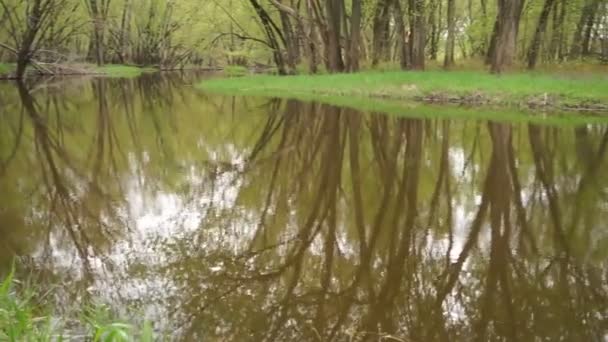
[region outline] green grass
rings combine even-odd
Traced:
[[[558,107],[565,104],[580,105],[589,102],[598,102],[603,105],[608,105],[608,74],[586,74],[562,76],[554,74],[540,73],[515,73],[500,75],[494,75],[478,71],[440,71],[410,72],[396,71],[386,72],[371,71],[352,74],[281,76],[261,75],[237,78],[215,79],[205,80],[198,86],[205,91],[223,94],[279,97],[318,101],[366,110],[375,110],[409,115],[403,112],[440,111],[449,116],[454,116],[457,111],[464,116],[475,116],[495,119],[498,111],[501,117],[513,118],[530,99],[549,97],[552,105]],[[436,94],[446,97],[478,95],[489,101],[489,107],[481,107],[474,110],[465,110],[460,108],[431,106],[433,109],[425,109],[411,101]],[[547,117],[536,117],[536,120],[546,121]]]
[[[130,78],[139,76],[143,73],[150,72],[154,72],[158,70],[150,67],[141,67],[125,65],[113,64],[109,64],[99,67],[95,66],[95,70],[109,77]]]
[[[13,271],[0,282],[0,341],[18,342],[25,341],[31,341],[46,342],[77,339],[98,342],[120,342],[135,341],[150,342],[154,340],[153,329],[149,323],[144,323],[141,328],[114,319],[107,308],[100,306],[89,306],[75,310],[73,315],[69,317],[55,317],[52,308],[53,304],[43,304],[36,294],[41,292],[50,293],[49,289],[37,290],[28,283],[15,280]]]
[[[99,67],[93,64],[77,64],[73,66],[77,69],[82,70],[86,73],[97,74],[102,74],[107,77],[126,78],[131,78],[139,76],[143,73],[157,71],[157,69],[149,67],[141,67],[124,65],[114,64],[109,64]],[[15,69],[15,64],[0,63],[0,75],[7,74]],[[29,70],[33,70],[31,66],[27,66]]]
[[[442,71],[410,72],[393,71],[395,72],[366,72],[351,74],[337,74],[313,76],[307,75],[286,77],[263,75],[238,78],[205,80],[200,86],[205,90],[226,93],[254,94],[259,95],[278,95],[287,97],[303,95],[374,97],[389,99],[410,99],[436,92],[458,95],[479,93],[505,101],[518,101],[529,97],[542,95],[557,96],[562,100],[573,101],[595,100],[608,102],[608,73],[600,76],[563,77],[539,73],[524,73],[506,74],[497,76],[482,72],[464,71],[446,72]]]

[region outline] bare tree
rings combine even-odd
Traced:
[[[0,6],[3,10],[3,19],[0,23],[0,32],[5,31],[13,41],[13,46],[0,42],[0,47],[8,50],[16,55],[17,65],[15,77],[19,79],[23,78],[28,64],[32,64],[42,73],[53,73],[49,69],[45,68],[34,61],[33,58],[36,53],[46,41],[52,39],[55,45],[61,44],[73,35],[79,29],[75,17],[70,15],[77,11],[77,5],[70,6],[69,0],[19,0],[12,2],[5,0],[0,0]]]

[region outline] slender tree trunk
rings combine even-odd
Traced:
[[[540,14],[536,29],[531,43],[528,52],[528,69],[533,70],[536,65],[542,37],[545,32],[549,17],[552,9],[556,2],[556,0],[545,0],[542,10]]]
[[[565,4],[564,0],[560,0],[555,2],[553,13],[552,22],[552,29],[551,44],[549,50],[549,59],[554,60],[561,60],[561,47],[563,39],[563,28],[565,17],[565,9],[564,11]]]
[[[119,58],[121,63],[125,63],[127,56],[127,45],[128,35],[130,30],[131,10],[131,0],[125,0],[123,8],[121,23],[119,47]]]
[[[404,19],[404,12],[401,6],[400,0],[394,0],[394,13],[395,21],[397,28],[397,34],[398,44],[397,46],[399,51],[400,65],[401,69],[405,69],[408,68],[410,62],[409,59],[409,50],[408,39]]]
[[[372,65],[375,66],[382,60],[386,60],[388,59],[390,24],[390,0],[379,0],[375,8],[373,24],[373,50]]]
[[[93,37],[95,52],[95,57],[97,65],[100,66],[104,65],[104,24],[105,26],[104,20],[101,9],[98,5],[97,0],[90,0],[89,5],[90,14],[93,21]]]
[[[40,29],[43,5],[42,0],[33,0],[33,3],[30,8],[29,16],[25,31],[17,51],[17,58],[16,73],[15,75],[17,79],[21,79],[24,77],[27,65],[30,63],[33,53],[32,48],[37,35]]]
[[[447,16],[448,30],[447,38],[446,43],[446,48],[444,63],[444,68],[450,68],[454,63],[455,36],[455,0],[448,0]]]
[[[278,27],[263,7],[259,4],[257,0],[250,0],[250,2],[262,24],[269,46],[273,51],[273,58],[278,70],[279,75],[284,75],[288,73],[285,67],[285,63],[282,52],[281,46],[280,44],[286,45],[285,40]]]
[[[311,0],[307,0],[305,5],[307,18],[306,31],[307,39],[306,44],[308,53],[309,71],[312,74],[316,74],[318,69],[318,59],[317,40],[316,27],[314,23],[314,17],[312,5]]]
[[[570,59],[574,59],[579,58],[583,49],[584,31],[590,19],[594,17],[595,10],[597,11],[600,1],[601,0],[588,0],[585,6],[583,7],[582,12],[574,33],[571,47],[569,55]]]
[[[486,66],[491,64],[494,57],[495,49],[496,49],[497,37],[499,33],[499,20],[498,15],[495,20],[490,38],[490,40],[486,54],[485,62]]]
[[[592,31],[594,24],[599,5],[599,2],[597,2],[593,10],[587,19],[585,29],[584,36],[582,44],[582,56],[586,56],[590,55],[591,51],[591,41]]]
[[[283,11],[279,11],[279,15],[280,17],[283,34],[285,38],[285,47],[287,60],[286,61],[288,65],[292,72],[295,71],[297,63],[299,63],[300,56],[299,55],[299,51],[297,40],[293,26],[288,14]],[[278,0],[279,4],[282,1]]]
[[[438,45],[440,33],[438,22],[438,19],[440,22],[440,17],[437,16],[437,11],[439,7],[440,1],[435,0],[431,0],[429,7],[430,7],[428,23],[428,27],[430,27],[430,45],[429,58],[432,60],[437,60],[438,49]]]
[[[501,73],[505,67],[512,65],[514,58],[516,54],[518,29],[521,13],[523,6],[524,0],[498,0],[497,33],[495,37],[495,47],[492,54],[491,73]]]

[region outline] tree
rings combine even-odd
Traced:
[[[362,8],[362,0],[352,0],[352,11],[350,21],[351,26],[350,29],[349,47],[347,55],[347,71],[354,72],[359,70],[359,60],[360,56],[359,52],[360,48],[361,30]]]
[[[31,64],[42,73],[52,73],[52,71],[35,62],[33,57],[46,40],[53,39],[55,44],[61,44],[73,35],[78,28],[75,19],[69,15],[77,10],[77,5],[70,6],[69,0],[18,0],[13,3],[6,0],[0,0],[0,6],[3,10],[3,17],[7,16],[2,28],[13,39],[14,47],[0,42],[0,46],[16,55],[16,68],[15,77],[20,80],[24,77],[27,65]],[[60,23],[56,21],[64,14],[67,18]]]
[[[372,65],[376,66],[380,60],[388,60],[390,43],[390,18],[391,0],[378,0],[374,10],[373,27],[373,50]]]
[[[547,26],[549,15],[551,11],[554,7],[556,0],[545,0],[536,28],[533,39],[531,44],[527,55],[528,61],[528,69],[534,69],[536,65],[538,57],[538,54],[541,42],[542,36],[545,32]]]
[[[328,32],[327,50],[328,62],[328,68],[330,72],[340,72],[344,70],[344,63],[342,58],[341,43],[340,45],[341,37],[341,27],[343,12],[343,7],[341,4],[343,0],[325,0]]]
[[[410,68],[414,70],[424,70],[425,66],[426,27],[424,14],[425,8],[425,0],[409,0],[410,33],[411,40],[410,41]]]
[[[447,36],[445,52],[444,67],[447,68],[451,67],[454,63],[455,34],[455,0],[448,0],[447,17],[447,22],[448,24],[447,31],[448,29]]]
[[[85,3],[93,24],[93,38],[92,40],[94,48],[94,54],[96,62],[99,66],[104,65],[105,57],[105,29],[109,11],[110,0],[86,0]]]
[[[521,14],[523,8],[524,0],[497,0],[498,10],[494,31],[492,39],[495,44],[491,44],[490,58],[491,64],[491,73],[501,73],[505,67],[512,65],[515,56],[517,44],[516,45]]]

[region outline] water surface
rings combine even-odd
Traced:
[[[0,83],[0,270],[6,272],[15,256],[20,272],[53,289],[54,298],[65,308],[84,303],[105,303],[122,316],[148,319],[178,340],[293,341],[395,340],[400,341],[506,340],[511,341],[600,341],[608,335],[608,125],[555,126],[526,123],[509,124],[473,119],[406,118],[293,100],[213,96],[192,88],[197,78],[151,75],[133,79],[89,79],[51,82],[33,87]]]

